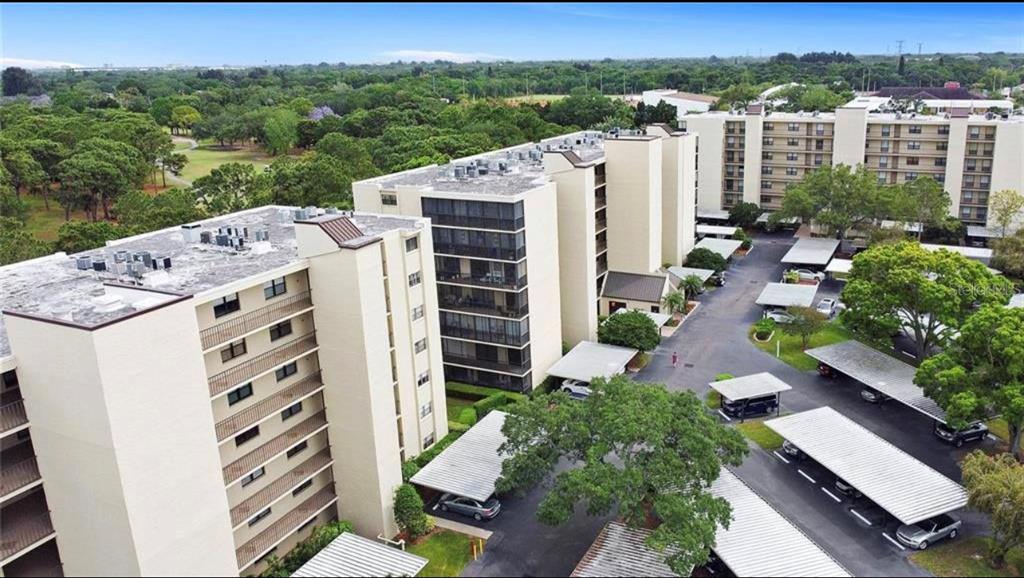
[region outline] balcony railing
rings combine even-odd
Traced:
[[[4,525],[0,528],[0,563],[32,545],[54,534],[51,518],[48,512],[25,516],[19,515],[4,516]]]
[[[256,469],[303,439],[313,434],[327,425],[326,413],[321,411],[267,442],[223,468],[223,477],[226,484],[230,484]]]
[[[292,385],[241,411],[221,421],[216,424],[216,433],[218,441],[223,441],[240,431],[286,408],[302,398],[323,386],[321,372],[317,372],[301,379]]]
[[[32,458],[24,459],[13,464],[4,464],[0,472],[0,497],[6,496],[38,481],[41,477],[36,458]]]
[[[243,570],[249,566],[284,539],[295,532],[299,526],[316,515],[335,501],[336,497],[333,487],[326,487],[309,498],[276,522],[237,549],[236,555],[239,568]]]
[[[444,353],[442,362],[458,365],[520,375],[528,373],[531,369],[531,362],[528,360],[521,364],[502,363],[502,362],[465,357]]]
[[[236,386],[244,383],[265,372],[290,360],[305,354],[314,349],[317,345],[314,331],[301,336],[209,378],[210,396],[216,396]]]
[[[508,307],[499,305],[493,302],[465,297],[457,299],[450,295],[440,295],[439,309],[444,309],[468,313],[501,317],[513,319],[521,319],[527,315],[529,311],[528,303],[518,307]]]
[[[443,271],[436,272],[438,282],[470,285],[489,288],[519,289],[525,287],[527,283],[527,276],[524,275],[518,279],[497,275],[485,275],[479,276],[465,275],[458,273]]]
[[[311,293],[306,291],[272,303],[272,304],[231,319],[203,330],[200,334],[203,348],[207,349],[233,340],[260,327],[266,326],[312,306]]]
[[[25,411],[23,399],[15,402],[0,406],[0,434],[5,434],[28,423],[28,419]]]
[[[230,511],[233,526],[237,526],[255,514],[261,511],[286,493],[330,464],[332,460],[329,448],[325,448],[318,453],[301,463],[293,469],[234,507]]]

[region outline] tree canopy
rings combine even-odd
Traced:
[[[656,348],[660,342],[660,333],[658,327],[652,319],[642,312],[633,310],[614,314],[608,317],[598,328],[598,342],[636,349],[642,352],[650,351]]]

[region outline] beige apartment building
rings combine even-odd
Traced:
[[[863,165],[877,173],[879,181],[889,185],[911,181],[922,175],[934,177],[952,197],[951,214],[969,225],[994,226],[988,203],[989,193],[1003,189],[1024,190],[1024,118],[1018,116],[976,115],[965,109],[953,109],[944,116],[874,112],[866,103],[856,100],[830,113],[766,113],[762,105],[751,105],[743,112],[712,112],[685,116],[681,122],[687,132],[698,134],[700,150],[698,157],[698,208],[704,214],[713,215],[742,202],[754,203],[768,211],[779,210],[786,187],[822,165]]]
[[[358,532],[369,537],[396,535],[392,510],[393,490],[402,482],[400,465],[447,434],[432,234],[427,219],[280,207],[266,207],[110,243],[106,248],[75,256],[57,255],[4,268],[0,280],[3,303],[0,350],[4,373],[0,521],[3,575],[246,575],[260,573],[270,555],[283,556],[317,525],[339,518],[353,521]]]
[[[660,269],[664,263],[678,264],[694,245],[696,188],[696,137],[662,126],[651,126],[645,133],[611,135],[584,131],[436,165],[353,183],[355,206],[362,211],[430,217],[434,239],[444,364],[446,379],[527,392],[544,381],[547,369],[561,357],[563,343],[570,346],[584,340],[596,340],[601,295],[609,270],[644,276]]]

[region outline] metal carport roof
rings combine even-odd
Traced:
[[[831,408],[828,406],[765,421],[765,425],[795,445],[810,457],[859,490],[862,494],[905,524],[913,524],[932,517],[962,508],[967,505],[967,494],[963,487]]]
[[[825,551],[726,468],[722,468],[719,477],[709,489],[712,494],[728,501],[732,508],[732,520],[728,529],[718,528],[714,550],[723,562],[738,576],[843,577],[852,575]]]
[[[967,227],[966,235],[969,237],[984,238],[996,239],[1004,236],[1001,231],[1000,231],[995,228],[991,228],[973,225]]]
[[[729,212],[725,210],[702,209],[698,209],[696,215],[698,219],[719,220],[729,220]]]
[[[934,419],[945,422],[945,413],[939,405],[925,395],[922,389],[913,382],[916,371],[914,367],[855,340],[848,341],[806,350],[807,355],[896,400]]]
[[[784,307],[796,306],[811,307],[819,286],[811,285],[784,283],[768,283],[762,291],[756,301],[757,305],[765,306]]]
[[[654,550],[645,544],[652,531],[641,528],[632,528],[620,522],[610,522],[604,527],[571,574],[572,577],[587,578],[614,577],[672,577],[677,576],[666,563],[667,553]]]
[[[548,369],[548,375],[565,379],[574,379],[585,382],[590,382],[596,377],[609,378],[623,372],[629,361],[637,354],[638,350],[618,346],[586,341],[582,341]]]
[[[710,383],[710,387],[727,399],[734,401],[762,396],[792,389],[793,388],[769,372],[764,372]]]
[[[340,535],[297,570],[292,576],[300,578],[384,576],[416,576],[428,563],[427,559],[381,543],[347,532]]]
[[[694,249],[704,248],[719,254],[726,259],[731,258],[732,254],[741,247],[743,241],[727,239],[721,239],[706,237],[696,244]]]
[[[481,501],[488,499],[495,492],[495,484],[501,473],[503,458],[497,450],[507,440],[501,430],[507,414],[499,411],[492,411],[483,418],[413,476],[410,481],[415,484],[436,490]]]
[[[993,250],[988,248],[959,246],[951,245],[925,244],[922,242],[921,247],[927,250],[932,251],[945,250],[958,253],[970,259],[976,260],[988,265],[993,255]]]
[[[702,283],[706,283],[715,272],[714,270],[676,266],[672,266],[668,268],[669,274],[676,279],[678,279],[677,284],[690,275],[698,276]]]
[[[853,261],[848,259],[832,258],[828,264],[825,271],[829,273],[835,273],[846,274],[851,273]]]
[[[822,238],[807,238],[800,238],[781,260],[782,263],[804,265],[824,266],[831,260],[840,243],[838,239]]]
[[[731,236],[735,234],[739,227],[729,226],[711,225],[697,224],[695,230],[698,235],[718,235]]]

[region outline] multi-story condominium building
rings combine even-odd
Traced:
[[[401,482],[401,462],[420,453],[447,433],[432,237],[427,219],[266,207],[118,241],[82,255],[57,255],[3,268],[0,281],[3,309],[0,349],[4,372],[1,532],[4,575],[60,574],[79,575],[246,575],[260,572],[271,555],[283,556],[318,524],[346,518],[365,536],[394,536],[393,491]]]
[[[952,197],[951,214],[970,225],[993,226],[987,200],[990,192],[1005,189],[1024,190],[1024,117],[974,114],[965,109],[954,109],[944,116],[872,112],[870,99],[858,99],[831,113],[766,113],[762,105],[750,105],[743,113],[713,112],[685,116],[681,122],[687,131],[698,135],[700,148],[698,163],[698,204],[700,211],[722,211],[742,201],[754,203],[769,211],[780,209],[785,189],[821,165],[863,165],[875,172],[882,184],[904,183],[925,175],[934,177]]]
[[[601,293],[609,270],[638,275],[657,271],[666,261],[677,265],[694,244],[696,144],[694,136],[656,125],[643,134],[605,135],[593,132],[582,132],[431,166],[353,183],[356,209],[427,217],[432,220],[446,379],[527,391],[544,381],[547,368],[561,357],[562,346],[596,338]]]

